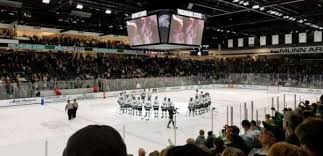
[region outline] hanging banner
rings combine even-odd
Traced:
[[[243,47],[244,45],[243,46],[244,39],[243,38],[239,38],[238,41],[238,47]]]
[[[272,45],[278,45],[279,43],[279,35],[272,35]]]
[[[315,31],[314,34],[314,42],[322,42],[322,31]]]
[[[228,42],[228,48],[233,48],[233,39],[229,39]]]
[[[292,44],[292,34],[285,34],[285,44]]]
[[[261,36],[260,39],[260,46],[262,46],[266,45],[266,36]]]
[[[307,41],[307,34],[305,33],[299,33],[299,43],[306,43]]]
[[[254,46],[255,41],[255,37],[250,37],[249,36],[248,41],[249,46]]]

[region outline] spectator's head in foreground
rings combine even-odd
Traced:
[[[279,143],[274,144],[270,149],[267,155],[268,156],[306,156],[306,153],[298,147],[294,145],[287,143],[283,142],[279,142]]]
[[[323,154],[323,131],[322,133],[323,127],[323,120],[321,119],[320,119],[311,118],[307,119],[296,128],[296,134],[301,143],[301,146],[309,156],[322,156]]]
[[[145,156],[146,152],[143,148],[140,148],[138,151],[138,156]]]
[[[191,144],[187,144],[183,146],[177,146],[172,148],[168,150],[167,156],[204,156],[208,155],[208,152],[205,151],[201,148],[195,145]]]
[[[274,144],[285,139],[285,135],[283,130],[282,129],[282,128],[268,124],[265,122],[263,122],[264,128],[264,129],[260,135],[259,136],[259,141],[263,148],[268,148],[272,146]]]
[[[240,149],[232,147],[229,147],[225,148],[225,149],[222,154],[222,156],[246,156],[244,154]]]
[[[94,125],[90,125],[83,128],[74,133],[69,139],[63,153],[63,156],[127,156],[126,146],[123,140],[118,132],[113,128],[109,126]]]

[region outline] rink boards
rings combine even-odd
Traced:
[[[72,100],[75,99],[79,100],[90,99],[105,98],[118,96],[122,91],[113,91],[111,92],[106,92],[88,93],[69,95],[52,96],[40,97],[26,98],[14,99],[4,100],[0,100],[0,107],[4,107],[24,105],[41,104],[47,104],[51,103],[67,101],[68,99]],[[268,90],[269,87],[278,87],[279,92],[293,92],[302,93],[319,94],[323,94],[323,89],[300,88],[290,87],[272,86],[250,85],[228,84],[213,84],[209,85],[200,85],[182,86],[168,87],[158,88],[156,92],[170,92],[186,90],[205,89],[217,89],[221,88],[236,89],[242,89],[263,90]],[[127,94],[132,94],[136,95],[142,93],[144,89],[137,89],[135,90],[126,90]],[[68,94],[68,89],[63,91]]]

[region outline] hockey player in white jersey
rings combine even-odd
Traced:
[[[167,111],[167,98],[165,97],[163,102],[162,103],[161,109],[162,111],[162,117],[160,118],[164,118],[165,117],[166,119]]]
[[[139,112],[138,105],[140,101],[140,97],[136,97],[138,98],[134,100],[133,103],[134,111],[134,115],[137,116],[139,115]]]
[[[131,103],[132,99],[131,95],[126,95],[125,107],[126,111],[125,113],[128,114],[132,113],[131,112],[130,107],[131,109]]]
[[[202,114],[205,114],[207,111],[207,103],[205,94],[202,94],[200,101],[201,101],[202,110]]]
[[[203,91],[202,90],[198,96],[199,99],[201,99],[204,94],[203,95]]]
[[[140,94],[142,95],[140,95],[142,100],[146,100],[145,99],[147,95],[146,92],[145,88],[144,91]]]
[[[194,103],[193,98],[190,98],[190,100],[188,104],[189,113],[189,117],[192,115],[194,118]]]
[[[148,117],[145,119],[149,120],[152,106],[152,101],[149,97],[145,103],[145,107],[144,105],[145,111],[145,117]]]
[[[210,111],[211,103],[211,98],[209,93],[207,91],[206,96],[207,110]]]
[[[154,112],[154,117],[157,118],[158,118],[159,114],[159,105],[158,96],[156,96],[154,102],[153,106]]]
[[[132,97],[132,98],[130,102],[130,108],[129,106],[130,112],[131,115],[135,115],[136,106],[137,100],[136,102],[136,98],[133,94]]]
[[[195,95],[195,97],[198,97],[199,95],[199,90],[196,90]]]
[[[142,110],[144,99],[140,99],[140,97],[138,97],[137,104],[138,116],[142,116]]]
[[[124,113],[124,105],[125,99],[122,93],[121,92],[118,100],[119,101],[117,101],[120,107],[121,112]]]
[[[195,114],[196,116],[200,114],[201,113],[200,110],[200,99],[199,101],[198,96],[196,96],[194,100],[195,105],[194,103],[195,110]]]

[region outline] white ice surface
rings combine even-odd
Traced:
[[[165,148],[168,144],[168,138],[174,142],[174,130],[165,128],[169,119],[152,119],[148,121],[133,116],[121,115],[117,113],[118,106],[116,102],[118,98],[103,99],[85,100],[79,101],[79,107],[76,119],[68,121],[66,113],[64,112],[65,102],[42,105],[35,105],[23,106],[0,108],[0,156],[45,156],[45,141],[48,141],[48,156],[61,156],[69,136],[79,129],[92,124],[109,125],[117,129],[121,135],[125,134],[125,140],[128,152],[137,156],[137,150],[142,147],[146,149],[147,153]],[[268,94],[267,91],[240,89],[211,89],[213,90],[204,89],[211,94],[212,103],[216,108],[214,112],[214,131],[216,135],[227,122],[227,106],[233,106],[234,112],[234,124],[240,127],[239,123],[244,116],[240,117],[240,105],[247,101],[249,116],[249,120],[251,117],[250,101],[254,100],[254,111],[259,110],[259,121],[264,118],[265,111],[270,114],[271,98],[279,96],[280,104],[280,110],[283,109],[283,93],[275,94]],[[176,144],[180,145],[184,144],[187,138],[196,138],[200,129],[207,131],[211,130],[211,112],[202,116],[191,118],[187,117],[187,103],[190,97],[195,96],[195,90],[158,93],[152,95],[154,96],[158,95],[160,100],[166,96],[171,98],[174,102],[175,106],[179,108],[180,113],[177,117],[177,127],[178,125]],[[297,101],[307,99],[313,102],[318,99],[319,95],[297,93]],[[286,93],[286,102],[288,107],[294,107],[294,93]],[[125,126],[125,132],[123,132],[123,126]],[[275,99],[275,108],[276,106],[276,97]]]

